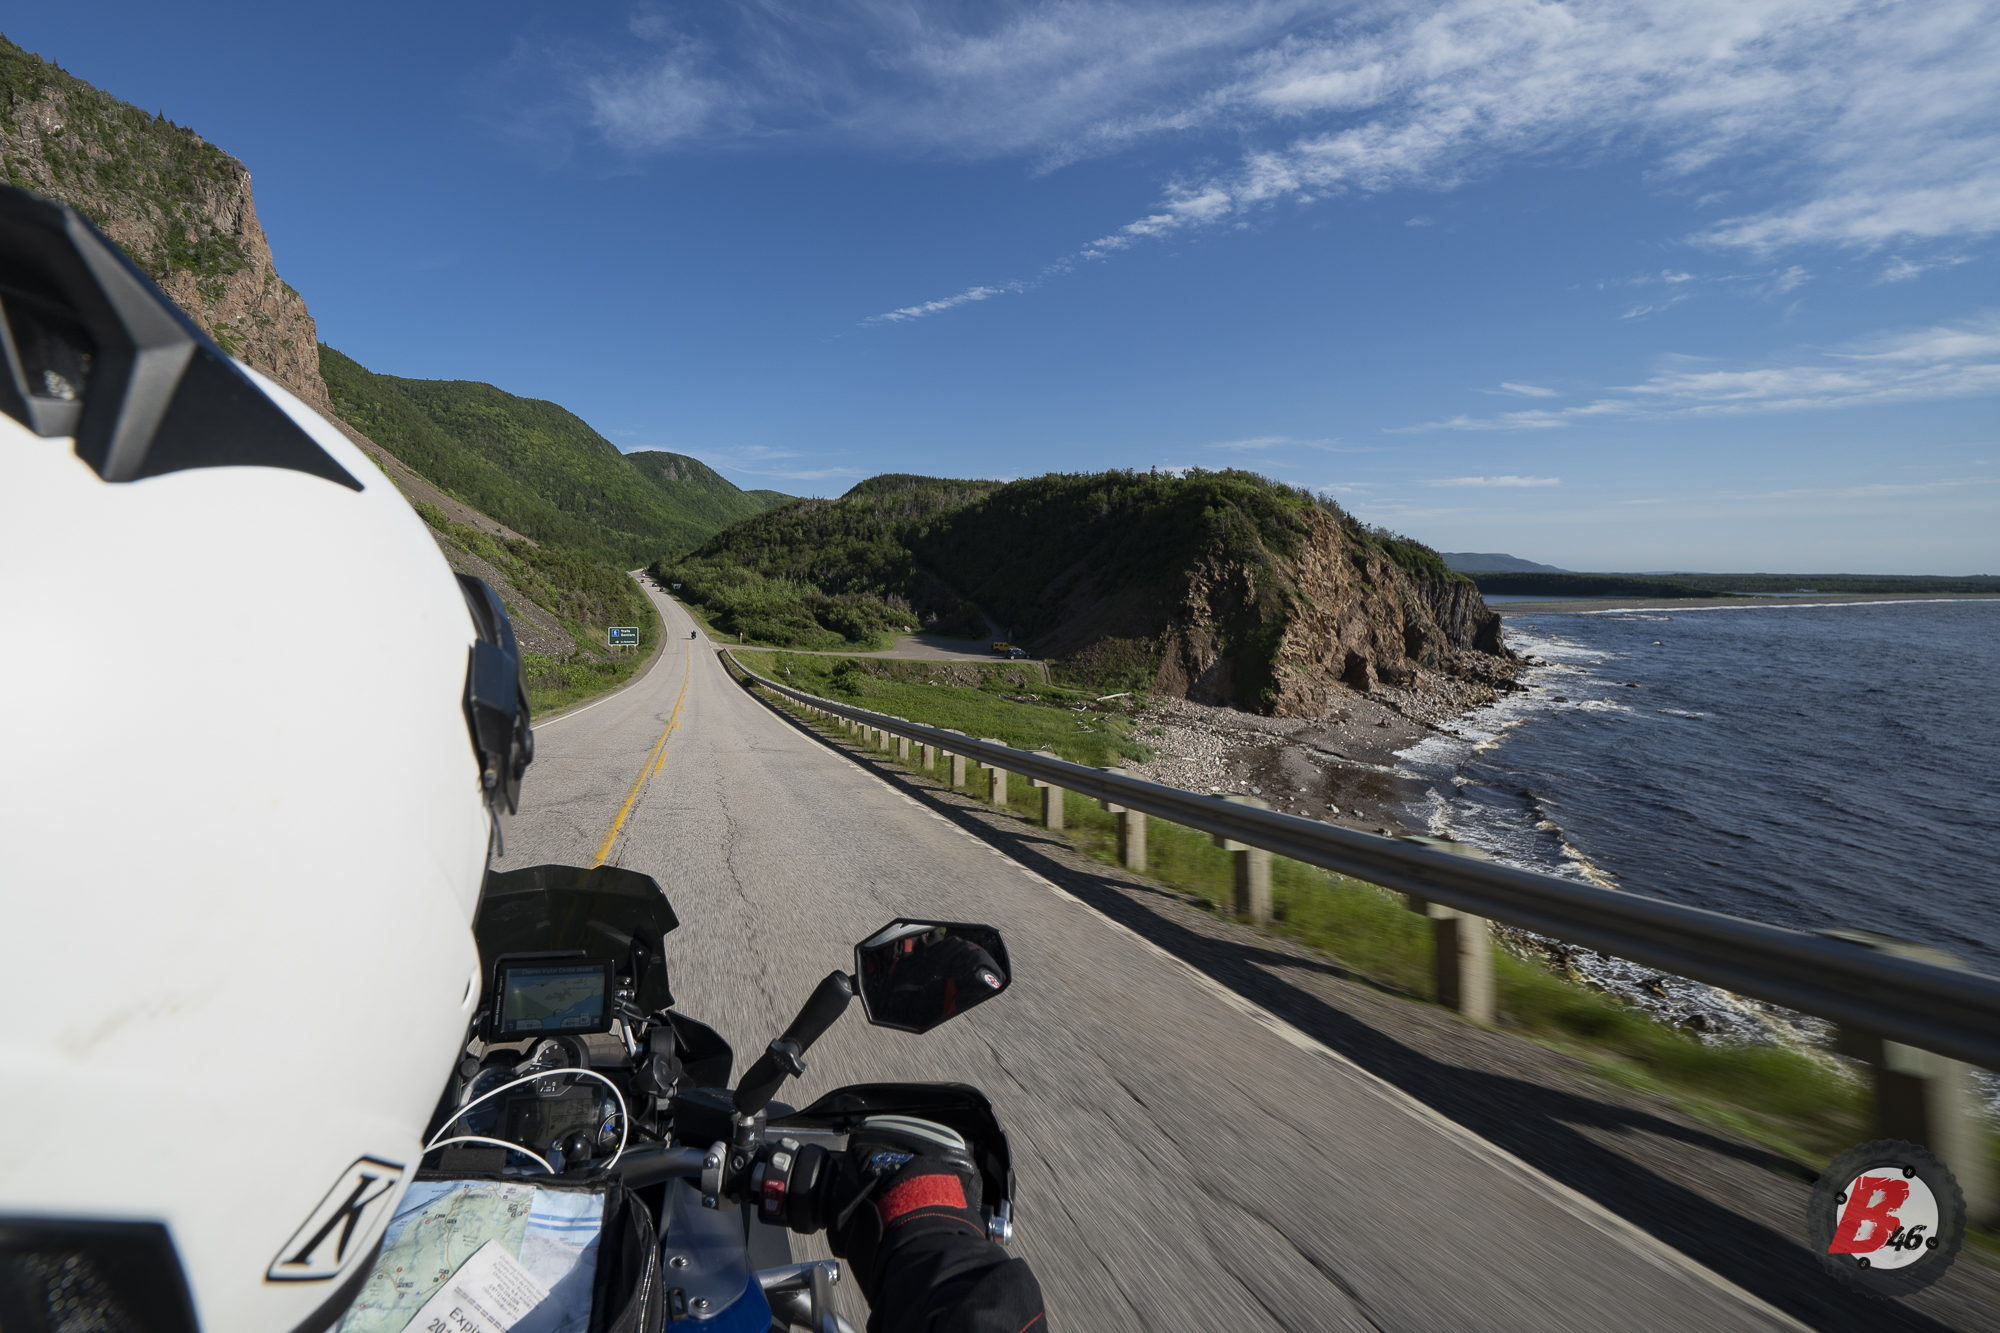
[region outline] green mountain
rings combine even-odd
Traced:
[[[730,523],[762,511],[764,504],[690,457],[659,452],[625,455],[579,418],[555,403],[515,396],[482,382],[408,379],[378,374],[322,344],[319,362],[335,411],[443,491],[538,542],[556,544],[630,567],[696,546]]]
[[[684,585],[682,594],[720,616],[719,627],[785,646],[837,647],[846,642],[872,642],[879,633],[921,626],[948,635],[979,635],[987,626],[977,607],[919,567],[906,543],[911,529],[931,517],[962,507],[999,488],[999,482],[959,481],[896,475],[869,479],[836,500],[796,499],[728,527],[683,560],[656,563],[653,573]]]
[[[1181,476],[1124,472],[1047,476],[1005,484],[896,475],[870,478],[837,500],[800,500],[735,524],[684,558],[653,567],[725,631],[779,646],[821,648],[876,643],[883,632],[913,625],[956,637],[993,632],[1017,639],[1081,682],[1158,688],[1193,699],[1290,712],[1323,712],[1329,678],[1351,688],[1423,685],[1424,672],[1485,680],[1506,656],[1496,619],[1471,584],[1423,545],[1361,524],[1324,500],[1244,471],[1194,472]]]
[[[647,450],[624,454],[628,463],[682,506],[697,509],[703,522],[712,524],[710,532],[789,501],[794,497],[770,490],[743,491],[695,458],[669,452]]]

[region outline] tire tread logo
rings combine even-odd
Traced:
[[[1821,1264],[1842,1281],[1878,1297],[1911,1295],[1935,1282],[1954,1262],[1965,1233],[1965,1208],[1961,1188],[1945,1164],[1921,1146],[1899,1140],[1877,1140],[1854,1147],[1833,1160],[1819,1178],[1809,1204],[1808,1227],[1810,1243]]]

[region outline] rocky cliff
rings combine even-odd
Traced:
[[[316,329],[303,299],[279,277],[253,202],[250,174],[240,162],[184,128],[118,100],[0,37],[0,170],[9,184],[69,203],[123,248],[222,347],[267,374],[330,418],[334,414],[320,373]]]
[[[1406,568],[1395,559],[1397,544],[1372,542],[1321,509],[1306,512],[1309,530],[1291,550],[1275,559],[1246,560],[1228,553],[1200,561],[1165,601],[1166,621],[1156,634],[1162,652],[1156,690],[1195,702],[1250,708],[1280,716],[1319,717],[1341,706],[1345,695],[1389,687],[1421,697],[1449,696],[1461,702],[1473,701],[1513,675],[1513,656],[1504,646],[1499,615],[1486,606],[1476,586],[1440,570]]]

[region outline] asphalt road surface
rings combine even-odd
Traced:
[[[681,609],[651,590],[669,641],[639,684],[537,728],[538,748],[501,866],[609,861],[656,876],[682,921],[666,948],[679,1009],[718,1028],[745,1062],[784,1026],[821,977],[852,964],[851,944],[899,915],[992,922],[1006,934],[1016,981],[1007,994],[922,1038],[868,1027],[856,1006],[811,1052],[805,1077],[780,1095],[798,1105],[842,1083],[891,1079],[970,1081],[988,1092],[1011,1136],[1019,1181],[1014,1252],[1033,1263],[1056,1330],[1758,1329],[1800,1325],[1234,996],[781,719],[735,684]]]

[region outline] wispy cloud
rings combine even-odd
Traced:
[[[1800,265],[1793,265],[1773,275],[1762,284],[1761,290],[1772,295],[1784,295],[1811,280],[1812,275]]]
[[[1721,368],[1697,358],[1673,357],[1664,370],[1642,382],[1613,389],[1617,395],[1572,408],[1521,411],[1483,418],[1461,416],[1398,430],[1516,431],[1561,428],[1590,417],[1643,419],[1831,409],[2000,393],[2000,314],[1987,314],[1959,324],[1879,336],[1809,361],[1757,367]]]
[[[953,296],[885,312],[862,322],[865,326],[904,322],[930,316],[965,304],[987,300],[997,296],[1029,290],[1030,283],[1010,282],[1004,284],[975,286]]]
[[[1911,261],[1900,255],[1893,255],[1878,279],[1881,283],[1896,283],[1914,278],[1925,272],[1938,269],[1948,269],[1970,261],[1969,257],[1961,255],[1943,256],[1920,263]]]
[[[857,480],[869,473],[850,464],[828,464],[823,462],[825,455],[810,455],[794,449],[776,446],[749,445],[730,448],[703,447],[703,458],[720,471],[753,477],[808,482],[841,479]]]
[[[1497,475],[1453,478],[1430,481],[1424,484],[1435,487],[1516,488],[1556,486],[1560,484],[1560,478],[1513,475]]]
[[[1547,398],[1560,396],[1557,390],[1529,384],[1512,382],[1501,382],[1498,390],[1486,390],[1482,392],[1504,392],[1513,395],[1534,398]]]
[[[1704,246],[1769,255],[1800,244],[1899,247],[2000,233],[2000,28],[1991,0],[1931,0],[1920,8],[1853,0],[1450,0],[1424,5],[1334,0],[1012,0],[982,11],[881,0],[746,0],[666,17],[649,9],[632,22],[632,40],[570,75],[591,126],[608,141],[640,152],[821,135],[896,152],[1022,158],[1045,170],[1153,140],[1187,142],[1187,162],[1153,208],[1077,250],[1070,259],[1101,259],[1137,243],[1236,221],[1276,202],[1403,189],[1450,190],[1516,162],[1589,161],[1610,149],[1639,156],[1659,184],[1711,202],[1748,196],[1760,201],[1688,238]],[[1249,144],[1232,168],[1203,167],[1215,140],[1221,134]]]
[[[1689,299],[1689,293],[1679,292],[1661,300],[1636,304],[1626,309],[1620,316],[1621,320],[1639,319],[1667,310]]]

